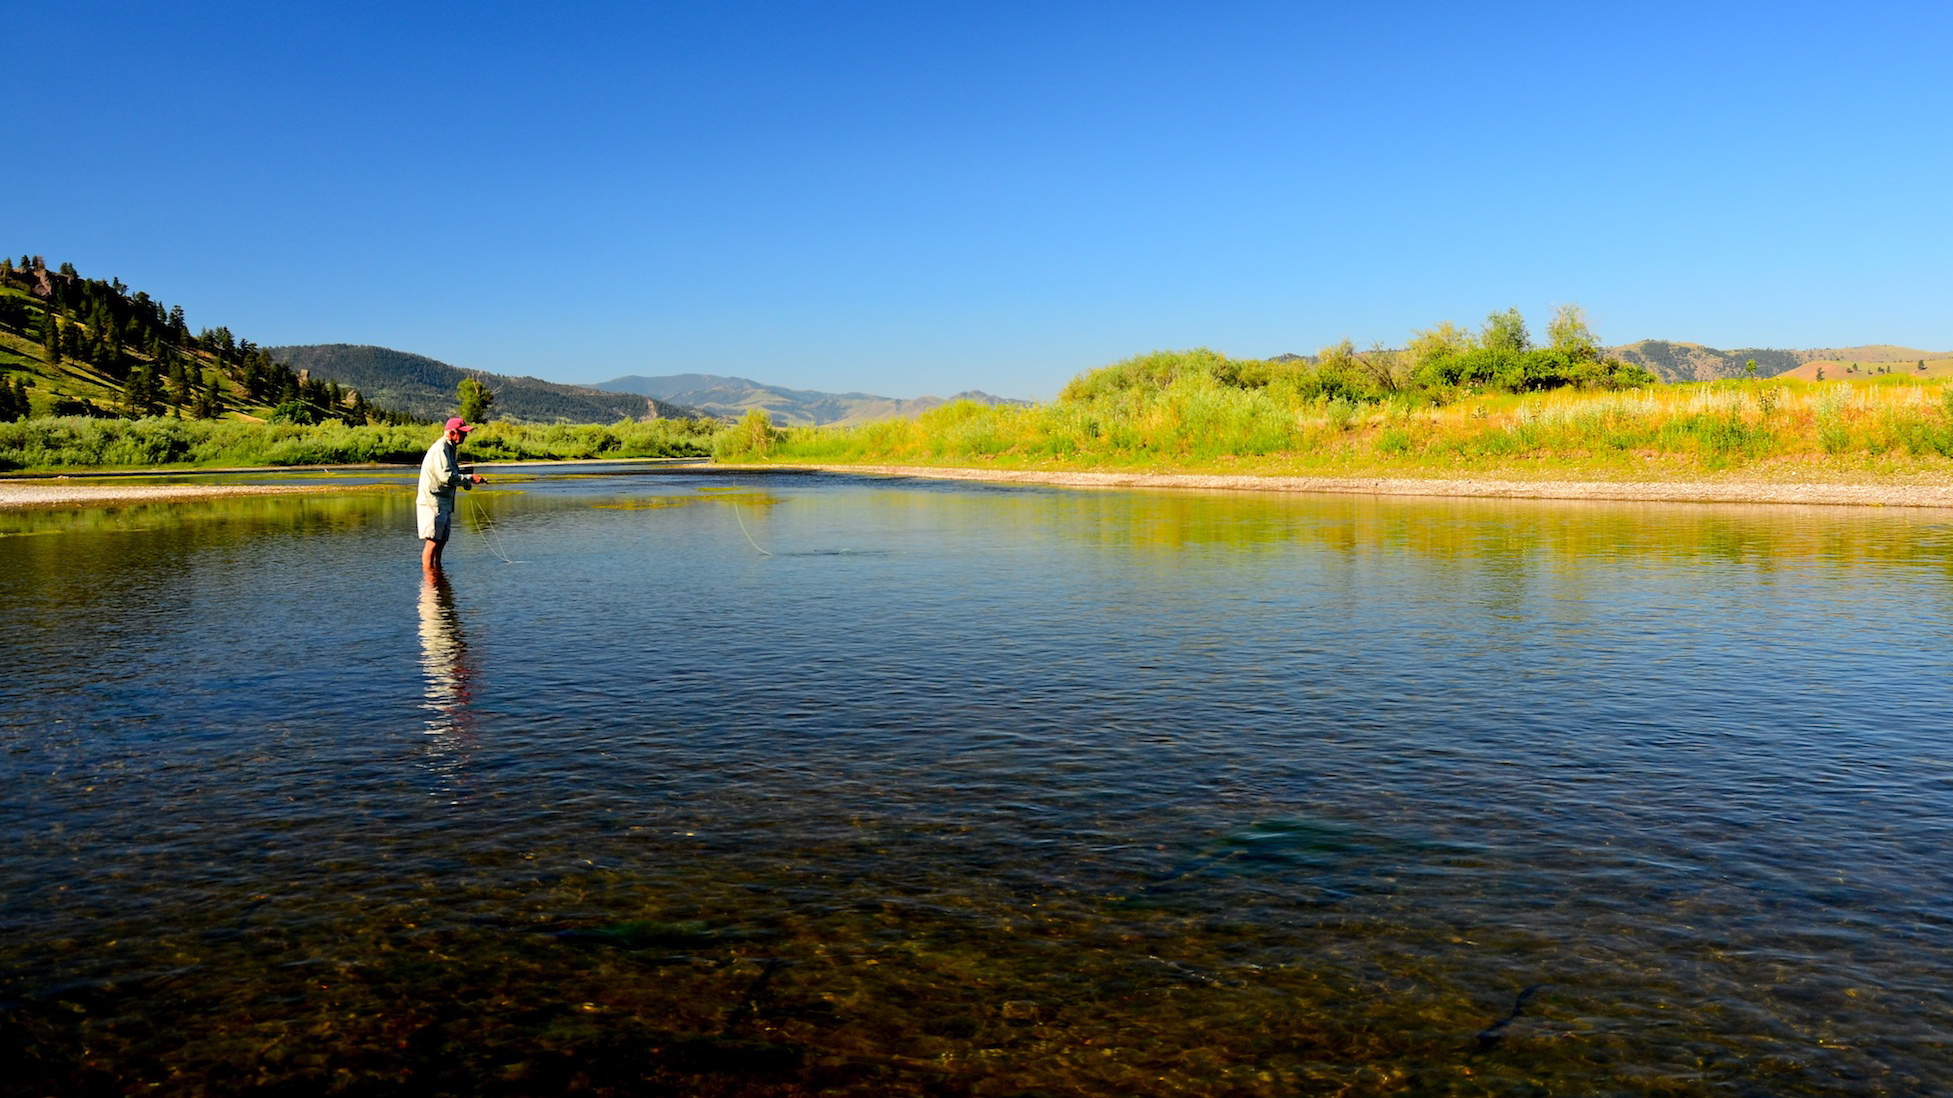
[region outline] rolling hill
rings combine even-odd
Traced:
[[[1790,350],[1755,348],[1721,350],[1694,343],[1645,340],[1607,349],[1608,354],[1645,367],[1666,382],[1699,381],[1748,376],[1747,361],[1755,360],[1759,377],[1790,376],[1813,381],[1819,377],[1834,380],[1877,373],[1902,372],[1924,377],[1953,375],[1953,352],[1920,350],[1889,345],[1869,345],[1845,348]]]
[[[658,398],[555,383],[527,377],[511,377],[463,369],[420,355],[366,345],[326,344],[267,348],[272,356],[293,368],[359,391],[367,400],[437,422],[454,413],[457,388],[461,380],[472,376],[488,385],[495,395],[490,418],[530,423],[605,423],[649,417],[694,419],[701,414],[692,408]]]
[[[895,418],[911,418],[940,405],[962,399],[984,404],[1029,405],[1029,401],[1013,400],[970,389],[947,398],[928,396],[911,399],[891,398],[855,392],[837,393],[785,388],[736,377],[691,373],[653,377],[625,376],[594,384],[591,388],[622,394],[628,393],[681,404],[715,416],[737,417],[750,408],[760,408],[774,415],[776,423],[789,426],[847,426]]]

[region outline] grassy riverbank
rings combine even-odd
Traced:
[[[1491,391],[1481,387],[1411,388],[1366,399],[1285,382],[1269,363],[1233,361],[1204,351],[1146,356],[1080,377],[1051,404],[1027,408],[951,404],[918,418],[842,429],[739,430],[720,437],[720,456],[742,460],[1043,470],[1089,470],[1331,476],[1563,478],[1567,479],[1682,478],[1733,474],[1882,476],[1944,471],[1953,452],[1953,392],[1942,383],[1892,375],[1860,381],[1751,380],[1607,388],[1567,385],[1545,391]]]
[[[1869,480],[1948,473],[1953,449],[1953,391],[1944,382],[1893,374],[1852,381],[1807,381],[1785,378],[1676,384],[1634,383],[1604,373],[1551,379],[1556,387],[1526,391],[1524,374],[1477,380],[1439,375],[1435,383],[1390,385],[1392,363],[1264,362],[1195,351],[1145,355],[1079,377],[1051,404],[1027,407],[951,403],[913,420],[891,420],[850,428],[772,428],[758,411],[736,426],[676,419],[580,426],[489,425],[472,434],[466,454],[480,461],[709,456],[730,461],[1042,471],[1534,480],[1682,480],[1738,476],[1779,480]],[[0,469],[23,472],[413,462],[432,438],[427,427],[271,424],[153,418],[130,420],[45,417],[0,425]]]
[[[44,417],[0,424],[0,471],[53,472],[85,469],[151,469],[239,466],[274,466],[416,462],[439,431],[425,426],[260,424],[233,420],[189,420],[155,417],[127,421],[76,417]],[[603,425],[541,426],[491,423],[473,432],[464,451],[469,460],[488,461],[707,456],[720,425],[706,421],[657,420]]]

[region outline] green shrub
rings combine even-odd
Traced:
[[[0,424],[0,461],[15,469],[141,468],[171,466],[264,466],[416,462],[435,436],[429,428],[408,426],[275,423],[260,424],[234,420],[197,421],[155,417],[132,421],[71,416],[38,418]],[[467,452],[475,460],[524,460],[617,457],[705,456],[717,425],[686,420],[659,420],[600,426],[554,427],[495,424],[476,431]]]
[[[712,451],[715,457],[724,459],[766,456],[784,435],[773,426],[771,415],[761,408],[750,408],[736,425],[718,434],[713,440]]]

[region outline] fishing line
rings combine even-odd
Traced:
[[[774,555],[758,545],[751,536],[743,522],[738,504],[733,502],[735,517],[742,531],[749,543],[754,548],[763,555],[770,557]]]
[[[478,501],[471,498],[470,502],[475,512],[477,523],[476,529],[492,553],[507,564],[529,563],[523,560],[514,560],[507,556],[499,546],[499,539],[493,535],[487,514]]]

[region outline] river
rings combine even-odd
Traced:
[[[463,499],[443,581],[422,579],[405,489],[0,514],[0,920],[0,1000],[12,1087],[70,1091],[811,1094],[1923,1093],[1953,1091],[1953,705],[1953,515],[1943,511],[1094,491],[841,476],[602,470],[507,476]]]

